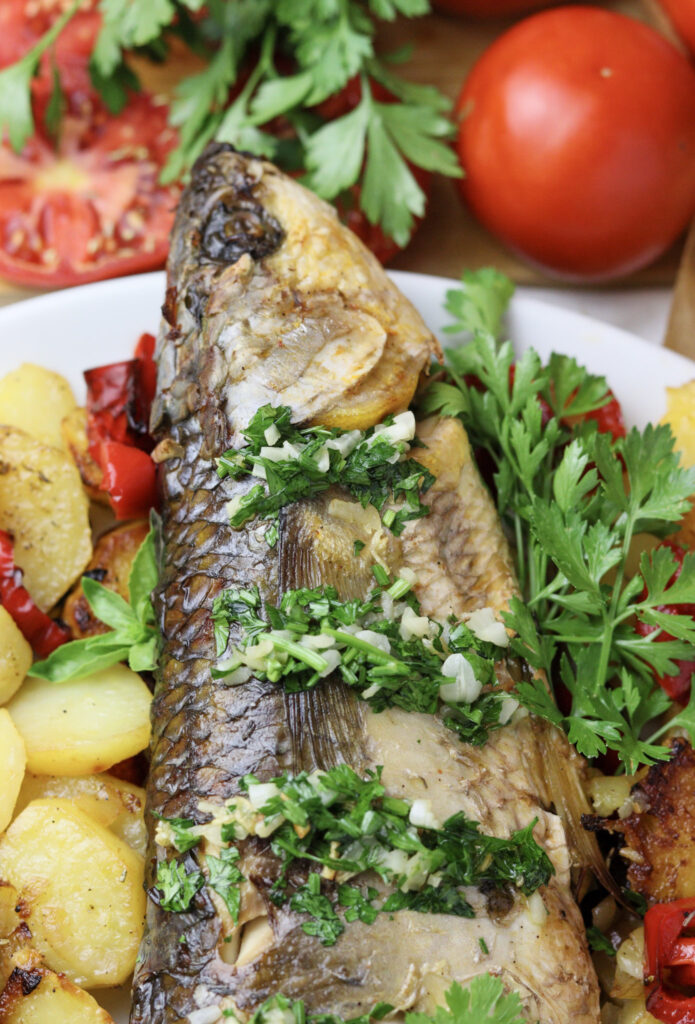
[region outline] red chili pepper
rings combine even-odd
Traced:
[[[141,449],[115,441],[101,442],[95,452],[95,456],[104,473],[100,488],[108,493],[111,505],[117,520],[146,517],[151,509],[157,503],[156,469],[151,457]]]
[[[679,985],[692,985],[695,974],[695,898],[686,898],[663,904],[656,904],[648,910],[644,920],[646,957],[645,980],[648,989],[646,1003],[647,1011],[666,1024],[695,1024],[695,996],[679,989]]]
[[[23,574],[14,561],[14,547],[11,535],[4,531],[0,531],[0,601],[17,625],[38,656],[43,659],[59,646],[72,639],[68,628],[55,621],[38,608],[22,583]]]
[[[689,696],[691,685],[691,678],[695,670],[695,660],[677,660],[678,674],[671,676],[656,676],[657,682],[665,691],[671,699],[685,703]],[[672,541],[666,540],[659,546],[666,546],[670,548],[678,563],[676,570],[669,581],[669,586],[678,578],[681,572],[683,559],[686,553],[684,548]],[[685,604],[678,604],[659,606],[657,610],[669,614],[689,615],[695,618],[695,604]],[[638,621],[636,625],[636,632],[641,636],[645,637],[658,630],[657,626]],[[660,642],[675,639],[669,634],[662,631],[655,641]],[[642,596],[646,596],[645,590]]]

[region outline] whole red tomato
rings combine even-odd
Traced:
[[[694,55],[695,53],[695,0],[658,0],[677,33]]]
[[[541,13],[521,22],[499,38],[480,58],[466,81],[458,103],[461,120],[457,149],[466,174],[460,186],[465,198],[484,225],[528,259],[562,276],[594,279],[614,277],[648,264],[673,242],[695,211],[695,71],[679,52],[649,27],[625,16],[596,8],[577,6]]]
[[[436,9],[446,13],[459,14],[479,18],[498,18],[522,14],[550,5],[553,0],[433,0],[433,5]]]

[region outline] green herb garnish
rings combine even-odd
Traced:
[[[235,684],[253,677],[279,683],[290,693],[310,689],[334,671],[378,712],[392,706],[432,714],[440,710],[445,723],[465,741],[479,746],[509,718],[517,703],[497,686],[496,667],[507,656],[504,648],[480,639],[464,623],[442,625],[422,615],[409,581],[399,578],[393,581],[379,566],[374,567],[378,583],[365,600],[341,601],[333,587],[286,591],[279,607],[265,606],[266,620],[260,617],[260,594],[256,588],[226,590],[215,599],[212,612],[218,655],[226,651],[232,626],[241,627],[242,634],[226,660],[218,662],[211,674]],[[504,628],[500,626],[503,641],[507,640]]]
[[[163,910],[176,913],[180,913],[187,910],[194,896],[204,886],[204,877],[201,871],[196,869],[188,873],[182,862],[176,859],[159,861],[155,883],[155,887],[158,892],[159,904]]]
[[[237,865],[239,857],[239,850],[235,847],[222,849],[219,858],[207,854],[205,858],[208,874],[207,884],[222,898],[235,925],[238,920],[241,896],[239,885],[243,880],[243,876]]]
[[[202,71],[186,76],[177,86],[169,118],[179,137],[164,172],[163,181],[174,181],[187,171],[211,139],[229,142],[240,150],[270,157],[287,170],[306,169],[304,181],[324,198],[358,202],[370,223],[378,223],[399,247],[407,244],[416,218],[424,214],[425,196],[412,167],[460,178],[462,172],[448,139],[456,130],[447,113],[452,103],[434,87],[407,82],[394,72],[395,54],[380,60],[375,51],[376,21],[424,15],[429,9],[428,0],[221,0],[100,0],[101,29],[89,60],[92,82],[111,112],[120,111],[140,85],[131,58],[140,55],[159,62],[166,60],[174,36],[204,64]],[[8,128],[11,143],[18,151],[32,134],[31,83],[42,55],[80,6],[78,0],[21,60],[3,71],[0,89],[0,129]],[[334,119],[319,106],[354,80],[350,90],[359,92]],[[268,123],[281,116],[286,130],[282,139],[268,131]],[[357,181],[361,184],[357,197],[351,193]]]
[[[590,926],[586,931],[588,943],[590,948],[595,951],[601,951],[612,957],[616,957],[616,950],[607,936],[595,926]]]
[[[153,669],[156,665],[159,647],[159,632],[155,626],[155,615],[150,596],[158,581],[158,574],[154,543],[154,532],[151,528],[134,559],[128,583],[130,601],[126,602],[120,595],[87,576],[83,576],[82,585],[85,598],[96,617],[111,628],[109,632],[66,643],[56,649],[44,660],[35,663],[29,670],[29,675],[57,682],[81,678],[127,659],[130,668],[137,672]]]
[[[649,426],[617,439],[599,431],[591,418],[575,426],[569,421],[601,408],[612,398],[605,380],[589,373],[568,356],[553,354],[545,367],[535,350],[527,350],[515,361],[510,343],[497,344],[496,335],[512,289],[509,281],[492,270],[463,275],[463,288],[447,293],[447,309],[458,321],[449,329],[473,334],[469,343],[447,352],[446,378],[431,385],[423,398],[423,411],[460,416],[475,448],[483,450],[494,466],[493,485],[498,511],[515,547],[515,559],[524,597],[514,600],[503,621],[517,633],[511,648],[544,674],[553,687],[563,684],[573,699],[567,716],[559,710],[540,676],[518,684],[516,694],[527,709],[563,727],[580,753],[592,758],[612,748],[630,774],[639,766],[670,757],[668,748],[656,742],[663,730],[644,738],[647,725],[673,705],[653,676],[676,673],[676,660],[695,658],[695,621],[689,616],[664,614],[661,605],[695,602],[695,553],[686,555],[678,579],[676,559],[666,546],[643,555],[638,573],[628,578],[625,564],[633,537],[643,531],[666,537],[689,506],[687,499],[695,490],[695,469],[681,468],[668,426]],[[680,713],[678,722],[695,742],[695,705]],[[635,632],[634,619],[658,627],[647,638]],[[662,629],[677,639],[656,642]]]
[[[240,449],[227,451],[217,460],[219,476],[241,479],[252,474],[265,480],[265,487],[258,483],[245,494],[235,497],[228,505],[231,526],[237,530],[253,517],[274,517],[280,509],[296,501],[314,496],[338,483],[365,507],[370,504],[381,511],[390,498],[404,503],[398,510],[390,509],[383,516],[384,525],[398,536],[408,521],[425,516],[430,509],[421,502],[421,495],[435,482],[432,473],[416,461],[405,457],[414,434],[414,418],[410,412],[387,418],[383,423],[364,432],[314,427],[298,429],[292,425],[290,407],[265,405],[256,412],[243,434],[249,443]]]
[[[517,991],[507,993],[501,978],[485,973],[475,977],[463,987],[455,981],[445,994],[446,1006],[438,1006],[432,1016],[421,1013],[409,1012],[405,1014],[405,1024],[524,1024],[521,1000]],[[248,1024],[275,1024],[279,1011],[285,1020],[290,1015],[294,1020],[294,1024],[369,1024],[373,1021],[379,1021],[394,1011],[394,1007],[385,1003],[379,1003],[370,1011],[358,1017],[346,1021],[334,1014],[309,1015],[302,1001],[292,1001],[280,993],[261,1005],[250,1018]],[[223,1016],[237,1020],[234,1010],[223,1010]]]
[[[270,832],[271,849],[282,861],[282,871],[270,894],[280,904],[288,898],[288,871],[296,861],[310,861],[331,871],[357,875],[372,869],[395,888],[379,907],[372,904],[378,893],[339,885],[338,904],[346,908],[345,920],[359,919],[371,923],[379,912],[393,912],[403,909],[470,917],[475,915],[465,895],[465,886],[477,885],[529,895],[550,879],[554,869],[547,855],[532,837],[535,820],[506,840],[484,834],[460,811],[440,824],[431,818],[427,803],[389,798],[380,780],[380,769],[361,778],[349,766],[341,765],[321,773],[280,776],[270,781],[275,791],[258,810]],[[325,944],[331,944],[342,930],[342,923],[327,911],[328,897],[321,892],[319,875],[314,872],[300,890],[300,902],[291,902],[291,907],[315,914],[319,922],[310,926]],[[257,781],[247,776],[241,785],[250,794]]]

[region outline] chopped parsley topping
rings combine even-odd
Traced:
[[[507,633],[488,609],[475,612],[467,624],[451,622],[444,626],[420,614],[420,606],[412,591],[412,578],[399,577],[392,581],[380,566],[373,568],[377,584],[365,600],[340,601],[334,587],[288,590],[277,607],[265,605],[266,620],[260,616],[261,599],[257,587],[226,590],[215,599],[212,612],[218,655],[226,651],[232,623],[241,627],[242,636],[227,658],[212,669],[212,675],[236,686],[253,677],[281,683],[288,693],[311,689],[335,670],[376,712],[391,706],[432,714],[440,708],[446,724],[467,742],[480,746],[491,731],[506,723],[518,704],[497,685],[495,666],[506,657]]]
[[[159,904],[166,911],[180,913],[188,909],[193,898],[206,884],[222,898],[234,923],[238,920],[240,904],[240,884],[244,879],[237,865],[240,856],[238,848],[229,846],[222,849],[219,858],[208,854],[204,858],[207,876],[198,866],[187,872],[183,861],[175,858],[159,862],[155,882],[156,897]],[[189,819],[159,819],[171,828],[172,845],[180,852],[188,851],[200,843],[200,835],[196,834],[194,822]]]
[[[208,884],[223,900],[234,923],[238,920],[240,905],[240,892],[239,885],[243,880],[243,876],[237,865],[239,857],[239,851],[236,847],[223,848],[219,858],[210,855],[206,855],[206,863],[208,870]]]
[[[445,994],[446,1006],[438,1006],[432,1016],[417,1012],[406,1012],[404,1024],[524,1024],[521,1000],[517,992],[506,992],[502,979],[486,973],[474,977],[464,987],[454,981]],[[379,1003],[369,1012],[346,1021],[334,1014],[308,1015],[303,1001],[292,1001],[280,993],[263,1003],[249,1019],[248,1024],[277,1024],[281,1019],[283,1024],[369,1024],[373,1021],[379,1021],[394,1011],[394,1007],[386,1003]],[[225,1009],[222,1017],[238,1020],[233,1010]]]
[[[228,504],[231,527],[238,529],[255,516],[262,518],[275,517],[279,510],[296,501],[314,496],[338,483],[365,507],[371,503],[380,513],[390,498],[402,504],[398,509],[390,508],[383,513],[383,524],[395,535],[399,535],[408,521],[425,516],[429,510],[420,497],[434,482],[434,476],[417,461],[406,457],[415,434],[415,419],[411,412],[388,417],[380,424],[365,431],[346,431],[336,428],[312,427],[299,429],[292,425],[290,407],[265,405],[256,412],[243,434],[249,444],[239,449],[227,451],[217,459],[218,476],[239,479],[252,475],[266,482],[253,486],[246,494],[236,496]],[[271,525],[265,536],[272,546],[277,540],[277,526]]]
[[[665,614],[664,606],[695,604],[695,551],[684,556],[679,574],[676,558],[667,545],[642,554],[637,572],[628,571],[628,557],[634,536],[644,532],[666,537],[689,507],[688,497],[695,492],[695,468],[681,467],[668,425],[631,430],[623,438],[599,431],[593,415],[613,398],[604,378],[593,375],[567,355],[553,354],[545,366],[535,349],[527,350],[516,359],[510,342],[498,344],[497,335],[514,286],[501,274],[489,269],[463,274],[462,287],[448,292],[446,307],[456,322],[446,330],[469,333],[473,340],[447,351],[446,367],[424,394],[422,412],[459,416],[474,447],[494,469],[491,484],[501,519],[515,542],[515,561],[523,597],[513,599],[504,623],[517,634],[510,646],[538,672],[518,685],[516,695],[530,711],[562,727],[581,754],[593,758],[613,749],[627,772],[670,756],[670,749],[659,741],[668,728],[683,727],[695,743],[695,687],[687,709],[677,708],[655,681],[655,676],[674,675],[679,661],[695,660],[695,620],[689,615]],[[571,695],[571,709],[564,715],[543,680]],[[646,637],[635,630],[635,621],[655,629]],[[661,726],[657,720],[671,708],[679,713]]]
[[[187,873],[183,862],[176,859],[165,861],[159,861],[155,885],[158,892],[158,902],[163,910],[178,913],[186,911],[195,895],[203,886],[204,880],[203,873],[196,869]]]
[[[608,955],[614,957],[616,956],[616,950],[608,937],[595,926],[590,926],[586,931],[588,943],[592,950],[604,952]]]
[[[464,892],[468,885],[531,895],[555,873],[547,854],[532,836],[535,820],[506,839],[480,833],[478,824],[459,812],[439,823],[426,800],[411,801],[388,796],[381,780],[381,768],[361,778],[350,766],[339,765],[326,772],[284,774],[263,784],[247,775],[242,782],[243,795],[232,800],[219,818],[220,844],[233,844],[252,835],[268,839],[281,869],[269,892],[272,900],[308,917],[300,927],[326,945],[334,944],[348,922],[358,920],[371,925],[379,914],[403,910],[473,917],[475,913]],[[161,861],[157,881],[161,904],[166,910],[183,911],[206,880],[201,870],[187,874],[179,860]],[[238,848],[226,845],[219,858],[207,856],[208,884],[222,896],[234,920],[238,919],[240,874]],[[174,819],[177,825],[169,837],[171,845],[191,849],[210,826],[180,825],[182,819]],[[392,891],[384,896],[374,888],[353,883],[367,871],[375,872]],[[294,868],[316,865],[298,884]],[[189,832],[182,843],[181,830]]]

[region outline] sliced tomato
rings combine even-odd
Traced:
[[[0,149],[0,275],[19,283],[43,286],[72,285],[155,268],[164,264],[179,188],[159,185],[159,173],[177,137],[167,123],[167,106],[144,94],[136,94],[121,114],[112,117],[99,102],[88,106],[83,117],[71,112],[64,118],[59,142],[55,148],[40,129],[18,156],[5,143]]]
[[[50,95],[52,84],[52,65],[54,60],[60,70],[63,88],[72,95],[79,93],[86,98],[90,92],[89,61],[101,23],[101,17],[97,10],[97,0],[82,0],[80,8],[62,30],[53,48],[43,55],[39,74],[33,85],[34,96]],[[69,0],[3,0],[0,4],[0,67],[4,67],[23,57],[65,11],[73,5]]]

